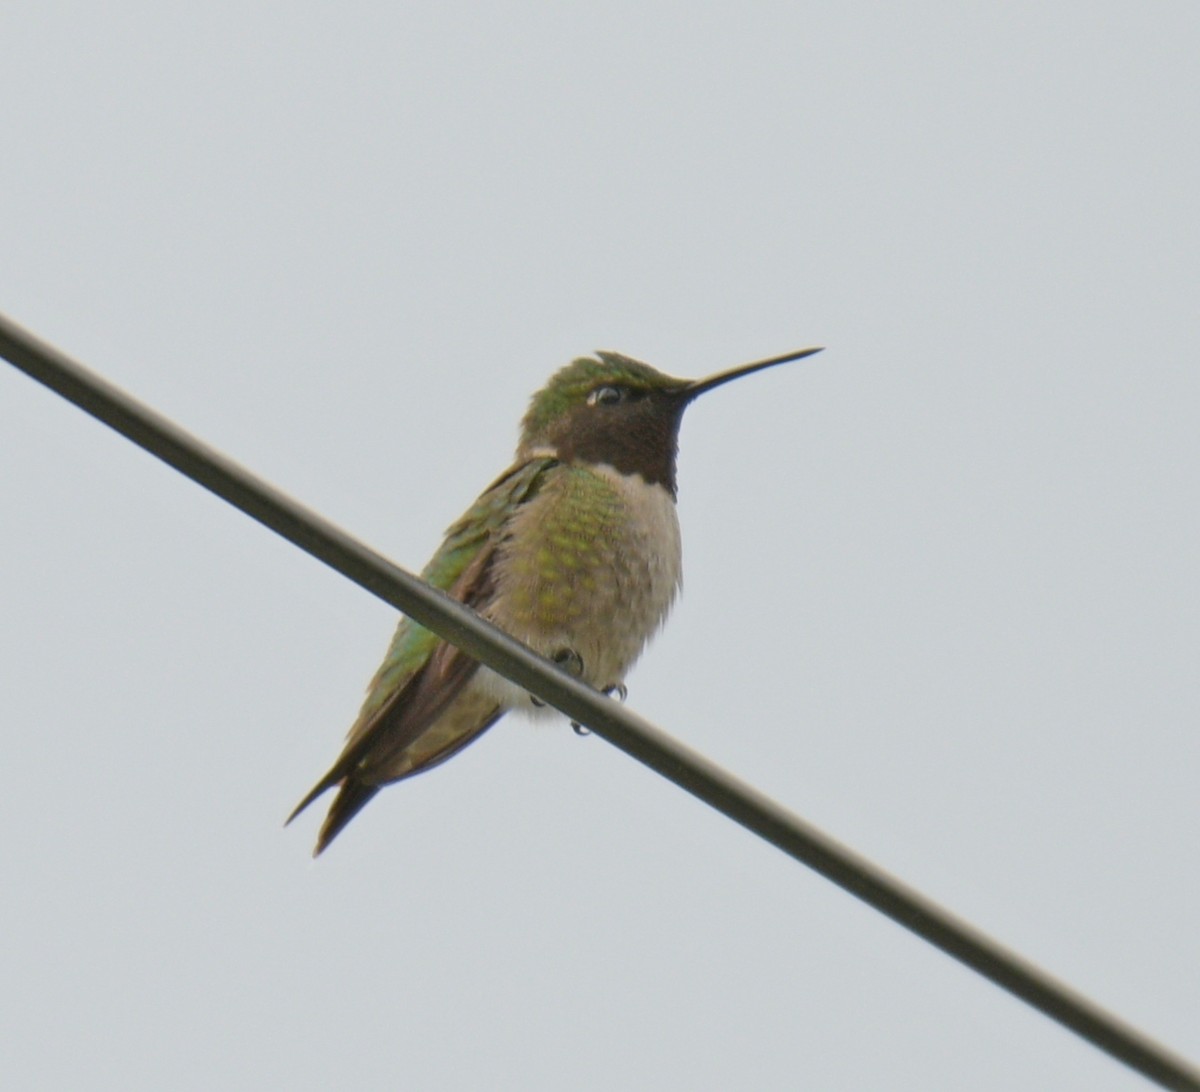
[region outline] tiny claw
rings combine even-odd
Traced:
[[[581,656],[574,650],[568,647],[560,649],[553,654],[550,659],[564,668],[569,675],[578,678],[582,676],[584,669],[584,664]],[[545,702],[530,694],[529,698],[532,705],[538,708],[545,708]]]
[[[584,665],[582,657],[574,650],[570,648],[563,648],[553,654],[552,660],[561,666],[571,675],[577,678],[582,676],[584,672]]]
[[[624,702],[628,695],[627,687],[622,683],[617,683],[603,688],[600,692],[607,696],[614,697],[619,701]],[[574,732],[580,736],[586,736],[592,734],[591,730],[586,728],[577,722],[572,721],[571,726]]]

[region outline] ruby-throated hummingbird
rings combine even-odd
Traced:
[[[531,400],[514,462],[454,525],[421,576],[538,652],[559,662],[595,688],[624,693],[623,678],[665,618],[681,584],[681,543],[675,506],[677,437],[683,411],[697,396],[740,376],[820,352],[811,348],[734,368],[697,381],[670,377],[625,356],[605,351],[560,369]],[[385,785],[434,767],[473,741],[511,709],[537,710],[541,702],[421,626],[403,617],[338,760],[291,814],[289,822],[328,788],[339,789],[319,834],[314,856],[321,853],[363,806]]]

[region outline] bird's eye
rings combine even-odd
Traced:
[[[587,405],[615,405],[624,400],[624,389],[614,386],[602,386],[591,391],[587,397]]]

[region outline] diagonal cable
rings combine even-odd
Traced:
[[[1200,1069],[994,940],[621,705],[587,687],[455,601],[394,564],[146,406],[0,315],[0,353],[12,364],[277,533],[678,785],[884,914],[1164,1088],[1200,1092]]]

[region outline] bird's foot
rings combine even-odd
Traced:
[[[582,677],[584,670],[584,663],[582,657],[573,649],[565,647],[552,654],[550,659],[564,668],[568,674],[576,678]],[[530,694],[530,701],[535,707],[542,708],[547,703]]]
[[[578,652],[570,648],[563,648],[554,653],[551,659],[565,669],[567,673],[577,678],[582,677],[584,670],[584,662]]]
[[[627,687],[622,683],[618,683],[602,688],[601,692],[607,696],[614,697],[622,703],[626,700],[628,693]],[[590,730],[577,722],[572,721],[571,726],[574,732],[580,736],[586,736],[592,734]]]

